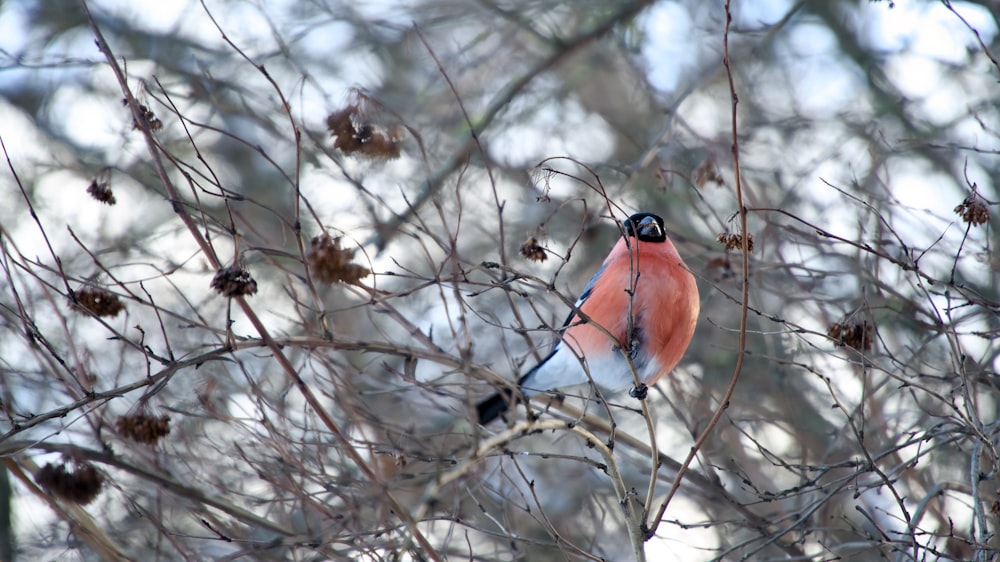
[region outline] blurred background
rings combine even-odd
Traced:
[[[6,160],[0,179],[0,288],[0,560],[994,560],[1000,500],[997,409],[1000,320],[996,223],[1000,166],[998,1],[549,1],[10,1],[0,2],[0,133]],[[637,210],[658,213],[699,283],[703,315],[682,365],[649,391],[647,415],[628,393],[596,395],[588,388],[565,389],[564,400],[533,399],[536,422],[520,407],[505,424],[476,425],[474,404],[546,356],[571,305],[619,235],[617,223]],[[721,404],[742,352],[736,392],[660,517],[677,468]],[[737,176],[749,234],[747,328],[739,330],[744,272]]]

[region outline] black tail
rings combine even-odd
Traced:
[[[480,424],[485,425],[491,422],[508,410],[513,401],[525,401],[524,394],[521,392],[526,383],[534,374],[538,369],[554,356],[558,349],[557,345],[547,357],[525,374],[518,381],[518,385],[516,391],[510,387],[505,388],[499,392],[477,404],[477,412]]]
[[[485,425],[491,422],[509,410],[511,404],[517,401],[526,401],[522,390],[523,386],[528,379],[535,371],[536,367],[520,378],[516,390],[508,386],[497,393],[477,404],[477,412],[480,424]]]
[[[477,404],[477,408],[478,420],[481,425],[485,425],[493,421],[509,409],[511,399],[511,392],[499,392]]]

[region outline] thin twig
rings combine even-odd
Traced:
[[[729,50],[729,36],[732,19],[730,0],[726,0],[725,9],[726,21],[724,35],[724,61],[732,101],[731,110],[732,153],[734,170],[736,196],[742,233],[742,280],[740,310],[739,339],[736,363],[728,386],[721,399],[718,407],[683,462],[671,487],[667,493],[652,521],[648,522],[647,540],[653,537],[673,496],[679,488],[685,473],[696,455],[728,408],[742,369],[746,350],[746,338],[750,272],[749,263],[749,238],[747,222],[747,210],[744,206],[739,155],[737,111],[738,101],[731,65]]]

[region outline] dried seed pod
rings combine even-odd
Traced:
[[[352,115],[357,109],[353,104],[329,114],[327,118],[327,128],[334,137],[334,148],[350,154],[354,149],[353,145],[356,132],[355,126],[352,119]]]
[[[543,262],[547,259],[547,255],[543,247],[541,247],[535,237],[529,237],[527,241],[520,247],[519,252],[525,258],[532,261]]]
[[[71,299],[70,307],[79,312],[89,313],[99,317],[113,317],[125,310],[125,306],[117,295],[106,290],[94,287],[83,287],[73,292]]]
[[[350,104],[330,114],[327,118],[327,126],[334,138],[333,147],[345,154],[358,154],[369,157],[391,159],[399,157],[401,152],[402,127],[393,127],[386,129],[372,121],[372,117],[376,112],[370,107],[374,102],[358,93],[358,101]]]
[[[160,131],[163,127],[162,121],[157,117],[153,111],[143,104],[139,104],[140,119],[146,123],[152,131]],[[133,129],[141,129],[140,122],[133,117],[133,121],[132,125]],[[123,105],[128,106],[128,102],[127,98],[122,98]]]
[[[725,182],[720,173],[713,159],[706,159],[695,169],[692,175],[694,183],[697,187],[702,188],[709,183],[714,183],[721,187],[725,186]]]
[[[989,222],[989,210],[985,203],[980,199],[975,192],[966,198],[963,202],[954,209],[954,212],[960,216],[964,222],[971,224],[973,226],[978,226]]]
[[[94,178],[87,188],[87,192],[93,199],[111,206],[116,205],[116,200],[110,186],[110,182]]]
[[[713,278],[718,281],[719,281],[733,277],[734,273],[732,267],[732,265],[727,254],[722,256],[713,258],[708,261],[705,266],[706,271],[714,272]]]
[[[54,465],[48,463],[35,473],[34,480],[38,485],[52,495],[63,500],[82,505],[90,503],[99,495],[103,483],[103,479],[98,471],[89,463],[76,463],[72,470],[67,470],[66,464]]]
[[[116,422],[116,428],[126,438],[140,443],[152,445],[170,433],[170,418],[166,416],[154,416],[141,412],[136,414],[120,416]]]
[[[725,232],[718,235],[717,240],[724,245],[727,250],[742,250],[743,244],[741,235],[737,233],[727,233]],[[754,247],[754,239],[751,233],[748,237],[748,251],[753,253]]]
[[[311,239],[311,248],[306,257],[311,271],[317,280],[326,284],[342,283],[349,284],[358,284],[362,278],[366,277],[372,273],[368,268],[351,262],[353,258],[355,250],[340,248],[340,237],[333,238],[326,233]]]
[[[218,270],[212,280],[210,286],[222,295],[226,297],[249,296],[257,293],[257,283],[252,277],[246,267],[238,264]]]
[[[828,335],[831,339],[835,340],[838,347],[849,347],[859,351],[869,351],[873,348],[874,334],[874,325],[868,321],[860,322],[851,322],[845,321],[840,323],[835,323],[830,326],[828,330]]]

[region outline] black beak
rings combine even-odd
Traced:
[[[623,222],[625,236],[636,237],[640,242],[647,242],[660,243],[666,241],[666,233],[664,227],[663,219],[656,215],[651,213],[639,213],[631,216]]]
[[[665,233],[662,227],[655,217],[648,216],[640,220],[636,226],[636,231],[640,240],[649,240],[664,239]]]

